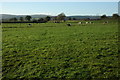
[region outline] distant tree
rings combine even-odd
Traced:
[[[17,18],[15,17],[13,18],[11,18],[10,21],[17,21]]]
[[[102,15],[101,18],[102,19],[106,19],[108,17],[106,15]]]
[[[33,19],[33,20],[31,21],[35,23],[39,21],[35,19]]]
[[[55,23],[59,23],[61,21],[59,20],[58,19],[56,15],[54,18],[53,16],[53,20]]]
[[[73,18],[73,20],[76,20],[76,18]]]
[[[70,18],[69,16],[68,20],[72,20],[71,16]]]
[[[22,17],[20,17],[19,20],[22,21],[25,19]]]
[[[48,17],[45,17],[45,21],[50,21],[51,17],[50,16],[46,16]]]
[[[87,20],[90,20],[90,18],[87,18]]]
[[[120,17],[118,14],[114,14],[113,13],[112,18],[116,19]]]
[[[10,18],[8,21],[13,21],[13,18]],[[7,21],[8,20],[5,20],[3,21]]]
[[[13,18],[14,22],[15,21],[19,20],[17,18]]]
[[[24,18],[28,21],[30,21],[32,17],[31,16],[27,16]]]
[[[52,18],[54,19],[52,20],[57,20],[57,16],[56,16]]]
[[[62,13],[58,15],[57,18],[57,19],[61,21],[65,21],[65,19],[66,15],[63,13]]]
[[[39,18],[38,20],[39,22],[45,20],[43,18]]]

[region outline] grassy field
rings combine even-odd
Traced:
[[[7,78],[11,79],[15,78],[16,79],[23,78],[21,79],[42,78],[119,78],[118,69],[118,26],[116,21],[111,20],[109,23],[104,25],[101,22],[103,21],[94,21],[94,24],[80,25],[77,24],[77,21],[71,21],[72,25],[71,27],[66,26],[66,23],[32,23],[32,26],[30,27],[25,23],[4,23],[2,24],[3,28],[3,38],[2,36],[3,42],[3,52],[2,56],[3,56],[2,62],[3,70],[3,80],[6,80]]]

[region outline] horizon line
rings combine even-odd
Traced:
[[[38,14],[34,13],[35,14],[20,14],[8,13],[0,13],[0,15],[4,15],[2,14],[9,15],[17,15],[15,16],[20,15],[43,15],[54,16],[58,16],[56,15],[44,14],[39,13],[41,14],[36,13]],[[100,16],[104,15],[108,16],[112,16],[113,15],[101,14],[74,14],[72,15],[65,15],[68,16]],[[112,13],[115,14],[119,14],[117,13]]]

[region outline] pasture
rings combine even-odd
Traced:
[[[29,26],[28,27],[28,23],[3,23],[2,26],[2,37],[3,41],[2,48],[3,51],[2,56],[3,57],[2,62],[3,79],[18,79],[23,78],[21,79],[42,78],[93,78],[119,78],[118,69],[118,26],[116,21],[114,21],[110,20],[108,24],[103,25],[101,21],[94,21],[93,20],[94,24],[80,25],[76,24],[79,22],[75,21],[70,21],[63,23],[30,23],[33,25]],[[71,23],[72,27],[69,27],[65,24],[70,23]]]

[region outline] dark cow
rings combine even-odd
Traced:
[[[28,24],[30,26],[33,24]]]
[[[88,22],[91,24],[93,24],[93,22]]]
[[[69,23],[67,23],[67,26],[71,26],[71,24]]]
[[[107,24],[108,22],[109,21],[105,21],[104,23],[103,21],[103,24]]]
[[[52,23],[61,23],[59,21],[55,21]]]

